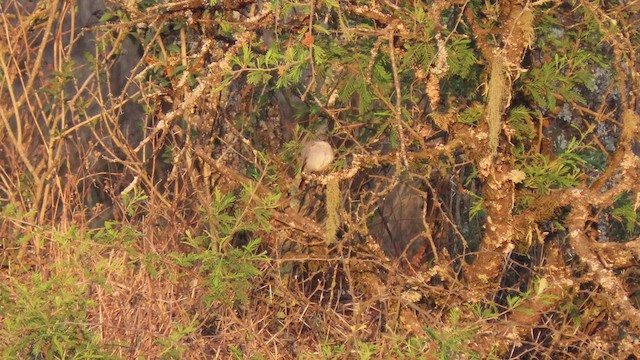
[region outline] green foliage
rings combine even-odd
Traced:
[[[258,265],[269,260],[265,252],[259,252],[260,238],[250,239],[247,244],[240,247],[233,246],[231,243],[236,233],[269,228],[268,218],[270,214],[270,209],[276,206],[280,196],[272,195],[258,200],[260,204],[254,204],[255,188],[253,184],[243,184],[243,190],[238,197],[228,193],[224,195],[217,189],[207,215],[211,221],[211,227],[209,235],[193,236],[187,232],[184,243],[195,250],[189,254],[175,253],[171,255],[176,261],[179,266],[195,268],[207,278],[207,289],[206,302],[210,305],[214,300],[230,304],[235,302],[246,303],[253,286],[252,278],[262,274]],[[235,208],[238,201],[244,206]]]
[[[412,68],[416,67],[424,70],[429,69],[434,59],[437,50],[435,46],[432,42],[418,42],[420,43],[409,44],[405,44],[405,48],[406,52],[405,56],[403,56],[401,66],[404,68]]]
[[[519,105],[511,108],[509,113],[508,120],[510,126],[515,132],[515,138],[518,140],[530,140],[535,138],[536,132],[532,122],[532,111],[523,105]]]
[[[366,80],[361,73],[352,72],[354,73],[348,73],[343,80],[338,83],[337,89],[339,96],[339,100],[346,103],[353,97],[356,96],[360,101],[360,113],[365,112],[371,106],[373,99],[373,94],[367,85]]]
[[[588,167],[593,169],[604,170],[608,162],[607,155],[601,151],[593,147],[589,147],[581,150],[580,153],[581,158],[583,159]]]
[[[115,221],[107,221],[104,226],[105,227],[90,231],[90,235],[93,240],[99,243],[106,244],[121,245],[125,244],[129,245],[134,243],[138,240],[142,238],[143,234],[132,226]]]
[[[113,21],[124,22],[128,22],[129,20],[128,16],[124,10],[120,9],[107,8],[98,21],[102,22]]]
[[[343,344],[336,344],[334,345],[323,345],[320,352],[321,358],[325,359],[329,359],[333,357],[337,354],[344,354],[347,347]]]
[[[478,123],[481,119],[484,111],[484,106],[477,104],[466,109],[461,113],[457,119],[457,122],[468,125],[474,125]]]
[[[566,58],[560,57],[556,54],[555,61],[543,64],[541,68],[536,68],[531,70],[522,76],[522,89],[524,93],[532,97],[538,106],[543,109],[550,109],[556,106],[556,99],[554,95],[559,94],[568,95],[568,101],[575,97],[581,96],[575,92],[574,85],[572,81],[562,73],[562,68],[566,63]]]
[[[498,317],[500,312],[498,311],[496,303],[491,303],[487,305],[484,305],[480,303],[473,304],[465,304],[478,318],[483,319],[492,319]]]
[[[239,248],[233,247],[226,241],[217,245],[206,246],[210,239],[205,236],[191,237],[188,233],[184,243],[192,247],[195,252],[187,254],[176,253],[170,254],[179,266],[192,267],[204,275],[207,281],[207,293],[204,300],[209,307],[214,302],[222,302],[230,305],[236,302],[243,304],[248,300],[249,294],[254,287],[253,278],[261,274],[258,264],[269,260],[265,252],[258,253],[260,239],[253,239],[246,245]]]
[[[130,217],[133,216],[146,200],[148,200],[148,196],[138,186],[134,186],[132,191],[123,191],[121,195],[123,204],[126,212]]]
[[[484,213],[485,212],[484,199],[480,196],[469,191],[468,192],[468,193],[472,199],[472,205],[469,210],[469,220],[473,220]]]
[[[181,324],[176,324],[171,333],[168,337],[159,338],[155,341],[164,349],[160,351],[159,359],[179,359],[183,358],[183,354],[187,347],[183,339],[191,335],[198,330],[198,326],[199,324],[197,316],[194,316],[189,324],[185,326]]]
[[[22,207],[18,207],[15,203],[8,203],[7,204],[3,204],[2,208],[0,212],[0,219],[4,221],[17,220],[29,219],[36,215],[36,211],[32,210],[28,212],[25,212]]]
[[[520,307],[519,306],[525,298],[530,294],[526,293],[522,294],[514,295],[508,294],[506,298],[507,301],[507,305],[509,309],[516,309],[516,307],[518,311],[527,312],[525,313],[530,314],[532,313],[532,309],[527,309]]]
[[[516,150],[517,167],[527,175],[523,182],[524,186],[535,190],[541,194],[548,194],[550,190],[576,186],[580,183],[580,179],[583,175],[582,167],[587,164],[579,152],[592,147],[582,144],[574,138],[569,143],[566,150],[553,159],[539,153],[524,154],[523,148],[519,147]]]
[[[545,58],[539,59],[538,64],[521,75],[519,88],[526,96],[531,96],[538,107],[542,109],[552,109],[556,106],[559,96],[563,101],[587,104],[581,93],[583,89],[591,91],[596,91],[593,74],[596,66],[607,70],[612,62],[608,51],[603,51],[604,43],[600,31],[593,18],[579,6],[572,15],[585,18],[585,26],[578,30],[574,28],[567,28],[563,25],[566,21],[561,12],[555,12],[544,14],[536,25],[538,35],[535,47],[544,53]]]
[[[0,326],[0,345],[4,359],[35,358],[51,359],[56,358],[68,359],[83,358],[109,358],[99,347],[99,337],[90,330],[92,326],[87,313],[95,305],[89,294],[86,282],[70,271],[63,271],[50,277],[38,272],[34,272],[22,278],[10,278],[0,286],[0,316],[3,320],[3,326]]]
[[[308,68],[311,59],[310,55],[309,48],[301,44],[288,47],[283,51],[281,47],[276,42],[276,46],[272,46],[262,55],[255,52],[248,44],[244,44],[240,52],[236,55],[229,55],[228,58],[231,64],[240,69],[232,70],[226,75],[234,77],[246,71],[247,82],[254,85],[261,84],[267,84],[277,74],[275,88],[281,88],[293,86],[300,81],[304,70]],[[319,47],[314,47],[314,60],[319,64],[325,63],[327,57],[326,52]]]
[[[550,190],[569,187],[578,185],[578,180],[581,173],[572,162],[566,163],[561,157],[555,160],[551,160],[542,154],[534,154],[527,158],[527,162],[523,162],[522,170],[526,173],[527,177],[524,182],[525,186],[535,189],[542,194],[547,194]]]
[[[365,360],[376,359],[379,350],[379,346],[377,344],[368,342],[357,341],[355,345],[356,350],[360,360]]]
[[[428,336],[438,344],[437,350],[435,351],[435,355],[442,360],[451,359],[463,355],[470,359],[481,359],[480,355],[469,349],[468,345],[471,339],[475,337],[478,329],[478,325],[463,326],[459,327],[454,324],[454,328],[440,329],[428,327],[426,330]],[[450,314],[453,318],[456,315]]]
[[[638,211],[629,193],[625,192],[616,198],[614,203],[614,207],[611,213],[616,220],[620,221],[624,224],[624,228],[628,235],[631,235],[635,233],[636,227],[639,217]]]
[[[572,12],[572,16],[582,18],[584,22],[584,27],[566,27],[566,15],[561,12],[553,12],[543,13],[536,25],[536,31],[539,35],[536,41],[535,48],[545,51],[546,54],[554,54],[558,53],[565,54],[568,59],[576,65],[596,65],[604,68],[608,68],[612,62],[611,52],[605,50],[607,45],[597,24],[599,20],[594,19],[593,15],[589,13],[582,7],[577,7]],[[579,44],[582,46],[575,46]]]
[[[448,76],[458,76],[462,78],[468,78],[472,70],[473,66],[477,65],[479,61],[471,44],[471,40],[466,38],[458,37],[452,39],[450,43],[447,44],[447,49],[448,57],[447,57],[449,68]]]
[[[223,237],[227,237],[231,235],[237,219],[226,211],[231,208],[236,201],[236,197],[231,193],[222,194],[217,188],[214,195],[214,200],[210,206],[210,218],[213,222],[213,225],[219,235]]]
[[[52,75],[49,79],[47,86],[41,88],[42,91],[50,96],[55,97],[65,96],[64,88],[66,84],[74,80],[73,79],[74,63],[73,60],[63,61],[60,71],[52,71],[51,75]]]
[[[347,349],[346,345],[342,343],[338,344],[332,343],[322,344],[319,351],[311,354],[302,354],[301,359],[334,359],[342,357],[357,359],[377,359],[383,357],[388,357],[404,359],[428,359],[430,354],[434,353],[439,350],[431,348],[433,343],[429,337],[413,336],[408,337],[404,335],[393,333],[384,334],[384,341],[371,341],[355,340],[351,352],[347,353]],[[464,349],[460,348],[459,354],[465,353]]]
[[[427,349],[429,349],[430,342],[429,339],[422,337],[411,336],[401,343],[398,347],[394,352],[397,355],[407,359],[422,359],[427,358],[425,354]]]

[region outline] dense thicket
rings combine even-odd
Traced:
[[[640,115],[640,1],[522,1],[438,0],[421,2],[357,1],[174,1],[8,0],[0,4],[0,240],[0,346],[5,357],[229,358],[633,358],[640,345],[640,266],[638,122]],[[336,150],[336,159],[324,173],[302,174],[300,155],[306,140],[325,138]]]

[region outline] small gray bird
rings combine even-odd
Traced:
[[[327,169],[334,159],[334,151],[332,147],[327,141],[321,140],[313,140],[305,143],[302,152],[302,171],[303,175],[298,187],[299,190],[302,190],[305,184],[305,175],[309,175],[312,173],[318,173]],[[298,210],[301,211],[305,208],[309,211],[313,211],[313,206],[308,204],[304,205],[306,201],[305,200],[310,190],[315,189],[316,194],[319,189],[316,185],[315,187],[307,187],[300,197],[297,206]],[[311,194],[311,199],[316,199],[317,195]]]
[[[321,172],[329,166],[334,159],[334,152],[332,147],[328,142],[320,140],[314,140],[306,143],[304,146],[302,153],[303,166],[302,171],[305,173]]]

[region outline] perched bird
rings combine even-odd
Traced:
[[[298,186],[298,190],[302,190],[305,184],[305,178],[313,173],[319,173],[327,169],[334,159],[334,151],[332,147],[327,141],[321,140],[313,140],[305,143],[305,144],[302,150],[302,177]],[[318,192],[319,190],[317,186],[314,187],[307,187],[300,197],[296,204],[299,211],[302,211],[304,207],[309,211],[313,211],[314,206],[309,204],[303,206],[310,190],[316,189],[310,195],[309,193],[311,199],[317,199],[310,204],[317,203]]]
[[[313,140],[315,141],[310,141],[305,144],[302,153],[302,157],[303,165],[302,169],[303,173],[308,173],[321,172],[329,166],[334,159],[334,152],[332,147],[328,142],[320,140]]]

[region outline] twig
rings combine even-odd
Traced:
[[[401,23],[399,22],[394,22],[389,26],[389,30],[387,36],[389,47],[389,55],[392,67],[396,97],[395,109],[396,129],[398,133],[398,137],[400,146],[400,151],[399,153],[402,164],[405,168],[409,166],[408,165],[402,118],[402,99],[400,83],[397,64],[396,65],[394,40],[395,30]]]

